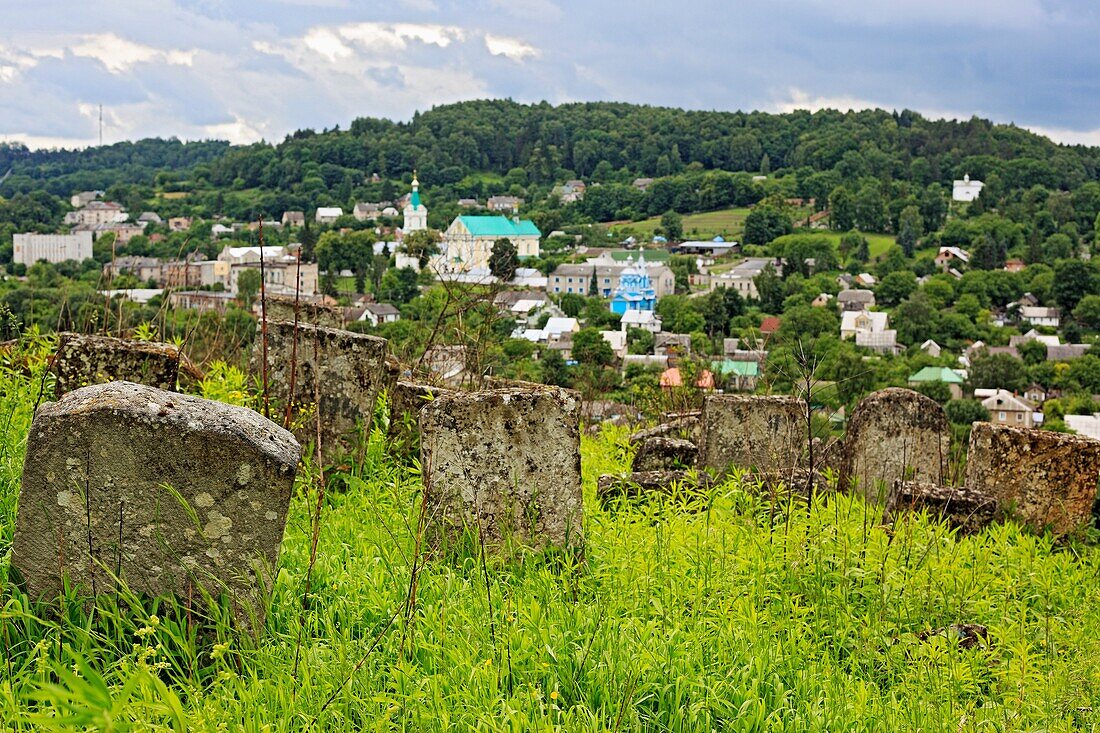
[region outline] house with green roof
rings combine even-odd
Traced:
[[[751,392],[755,390],[760,376],[760,362],[754,359],[750,360],[725,359],[712,361],[711,365],[713,372],[723,379],[728,389],[745,392]]]
[[[909,377],[907,381],[910,386],[916,387],[922,384],[934,382],[941,382],[948,385],[951,395],[955,399],[960,399],[962,395],[962,386],[965,381],[965,375],[954,369],[943,367],[926,366]]]
[[[516,217],[460,215],[456,217],[443,234],[439,253],[435,261],[437,270],[447,272],[465,272],[477,269],[487,269],[493,244],[500,239],[508,239],[515,245],[520,260],[539,256],[541,232],[532,221]]]

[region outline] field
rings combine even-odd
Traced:
[[[727,239],[737,239],[743,230],[744,221],[750,210],[746,208],[731,208],[727,209],[683,216],[683,231],[685,239],[695,239],[708,240],[719,234]],[[642,235],[649,240],[660,226],[660,217],[654,217],[640,221],[616,224],[611,228],[616,232],[625,232],[629,229],[636,236]]]
[[[862,235],[868,240],[870,254],[872,259],[876,259],[884,255],[887,250],[896,243],[896,238],[892,235],[868,233]],[[844,233],[826,230],[813,230],[811,233],[816,236],[822,236],[831,240],[837,247]]]
[[[967,538],[921,516],[912,516],[887,529],[861,500],[834,494],[807,504],[773,502],[736,477],[700,497],[676,497],[602,507],[595,497],[595,477],[627,466],[626,430],[612,428],[582,438],[586,547],[584,559],[528,556],[509,564],[476,557],[419,557],[415,538],[420,488],[418,471],[389,455],[381,431],[375,430],[352,461],[326,472],[327,490],[314,525],[318,471],[307,463],[300,472],[264,632],[258,643],[218,622],[180,616],[169,604],[144,608],[137,599],[104,598],[96,607],[33,605],[10,581],[7,564],[25,440],[43,369],[40,348],[28,359],[11,354],[0,373],[0,578],[4,578],[0,622],[0,730],[352,731],[365,730],[958,731],[1097,730],[1100,719],[1100,553],[1082,541],[1061,546],[1007,524]],[[223,369],[200,386],[205,395],[247,402],[243,376]],[[990,629],[987,644],[962,649],[948,634],[921,636],[952,623],[982,623]],[[315,565],[310,572],[311,535],[318,529]]]

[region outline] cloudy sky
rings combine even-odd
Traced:
[[[1087,0],[384,0],[106,0],[102,2],[0,0],[0,140],[21,140],[32,147],[88,145],[97,141],[99,104],[103,105],[104,141],[173,135],[184,139],[277,140],[297,128],[345,126],[358,115],[407,119],[415,110],[464,99],[507,96],[520,101],[618,100],[702,109],[913,108],[933,117],[966,118],[973,114],[1025,126],[1065,142],[1100,143],[1100,4]]]

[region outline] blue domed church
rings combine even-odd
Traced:
[[[612,296],[610,307],[612,312],[621,315],[631,310],[644,311],[654,311],[657,299],[647,271],[647,264],[644,258],[644,253],[640,253],[636,266],[628,258],[628,267],[621,273],[618,286]]]

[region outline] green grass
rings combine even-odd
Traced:
[[[681,498],[602,508],[593,495],[596,476],[627,466],[626,431],[612,428],[582,440],[587,557],[582,565],[533,556],[481,568],[475,557],[422,559],[413,613],[403,614],[415,557],[414,535],[421,485],[417,471],[390,458],[381,431],[372,434],[359,459],[330,473],[310,591],[305,594],[316,471],[304,466],[294,498],[265,629],[258,644],[217,623],[201,638],[163,607],[156,623],[140,607],[118,610],[108,598],[94,610],[33,606],[5,581],[0,614],[0,729],[259,731],[402,730],[921,731],[1096,730],[1100,721],[1100,554],[1087,545],[1059,546],[1007,524],[967,538],[916,515],[887,530],[860,499],[837,495],[808,506],[774,504],[733,480],[700,501]],[[8,357],[0,374],[0,578],[6,575],[23,449],[43,365]],[[915,634],[956,622],[984,623],[992,634],[988,648],[964,650],[942,638],[920,643]],[[241,401],[241,376],[223,369],[204,386],[204,394]]]
[[[863,233],[862,236],[867,237],[871,259],[876,259],[885,254],[888,249],[896,244],[896,237],[893,235],[870,233]],[[839,246],[840,240],[844,233],[827,230],[805,230],[806,233],[827,238],[836,246]]]
[[[715,236],[720,235],[728,239],[735,238],[743,232],[744,221],[750,210],[746,208],[731,208],[727,209],[683,216],[683,230],[685,239],[711,239]],[[639,235],[651,237],[660,226],[660,217],[653,217],[641,221],[619,224],[612,227],[616,232],[630,230]]]

